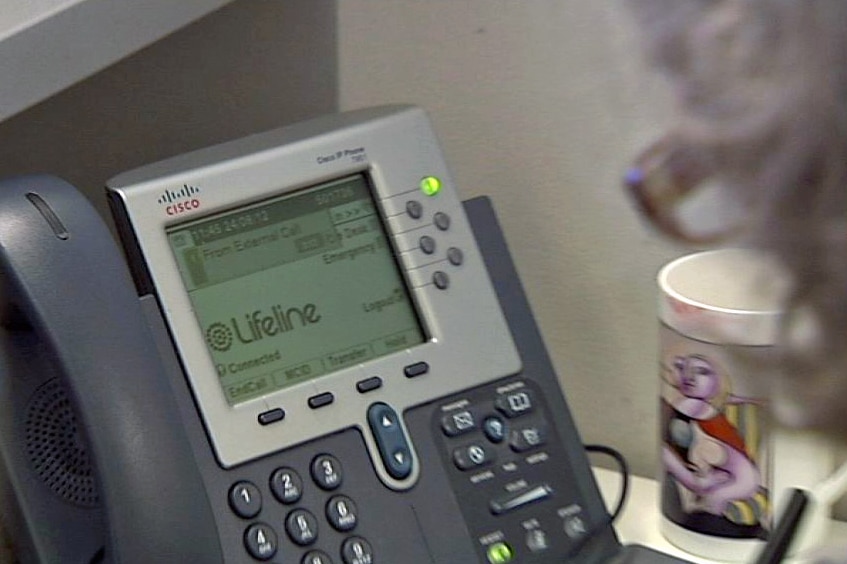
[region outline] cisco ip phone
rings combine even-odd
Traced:
[[[288,564],[670,562],[670,557],[618,543],[488,199],[460,201],[424,111],[410,106],[390,106],[325,117],[191,153],[123,174],[107,182],[107,194],[124,248],[121,254],[103,221],[76,190],[52,176],[28,176],[0,182],[0,443],[4,524],[23,562],[231,562]]]

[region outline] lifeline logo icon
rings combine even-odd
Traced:
[[[209,346],[213,349],[220,352],[225,352],[231,348],[233,341],[233,332],[228,326],[220,322],[214,322],[206,329],[206,340]]]
[[[172,216],[196,209],[200,207],[200,202],[199,198],[195,196],[200,192],[200,188],[193,185],[183,184],[182,188],[175,190],[166,190],[157,200],[157,204],[166,206],[166,214]]]
[[[271,307],[269,313],[260,309],[243,315],[243,322],[234,317],[230,319],[230,323],[214,322],[207,327],[205,334],[206,341],[211,348],[220,352],[224,352],[230,349],[236,337],[241,344],[248,344],[314,324],[320,323],[322,316],[318,312],[317,306],[312,303],[307,303],[300,307],[284,307],[278,304]]]

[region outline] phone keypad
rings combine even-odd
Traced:
[[[319,453],[313,457],[308,467],[307,474],[311,479],[311,492],[327,492],[332,494],[323,506],[321,519],[316,515],[315,508],[302,506],[304,495],[309,487],[296,469],[288,466],[279,467],[272,471],[268,479],[268,486],[272,495],[271,499],[280,503],[277,507],[288,507],[283,522],[273,525],[263,521],[250,523],[244,531],[244,546],[249,556],[256,560],[267,561],[277,556],[280,550],[280,536],[287,539],[295,546],[309,549],[299,561],[303,564],[333,564],[333,560],[326,551],[318,548],[322,535],[322,526],[343,535],[352,534],[356,529],[361,518],[355,500],[340,491],[344,481],[344,472],[341,462],[330,453]],[[230,487],[228,494],[229,507],[234,514],[243,520],[251,520],[259,516],[263,510],[262,490],[254,483],[248,480],[239,480]],[[344,536],[337,552],[343,564],[374,564],[374,551],[372,545],[360,535]]]

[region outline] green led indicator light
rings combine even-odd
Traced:
[[[440,179],[434,176],[427,176],[422,179],[420,183],[420,188],[423,193],[428,196],[434,196],[439,193],[442,188],[442,183]]]
[[[504,542],[498,542],[489,546],[487,553],[487,557],[490,564],[507,564],[513,561],[514,556],[514,552],[508,544]]]

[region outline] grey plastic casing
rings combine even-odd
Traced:
[[[621,547],[611,526],[577,432],[489,201],[483,197],[453,205],[449,197],[426,209],[449,214],[458,230],[440,241],[460,246],[469,260],[452,269],[448,288],[432,288],[418,271],[443,267],[417,263],[402,225],[408,220],[389,215],[393,203],[380,205],[431,340],[396,356],[406,360],[374,364],[384,377],[384,386],[362,393],[357,412],[337,401],[314,410],[333,422],[317,435],[302,416],[288,442],[275,442],[267,454],[225,467],[216,451],[174,331],[118,194],[114,202],[141,297],[136,296],[121,257],[100,217],[74,188],[52,177],[24,177],[0,184],[0,282],[0,398],[8,408],[0,412],[1,495],[22,562],[98,562],[102,553],[106,562],[313,562],[315,549],[337,562],[490,562],[507,547],[521,564],[638,562],[667,564],[676,560],[640,547]],[[79,422],[80,448],[90,447],[102,504],[86,508],[58,498],[37,474],[27,454],[28,442],[53,441],[52,437],[30,437],[26,410],[43,385],[62,381]],[[422,132],[422,146],[434,143],[422,112],[406,106],[337,116],[274,133],[277,142],[297,144],[325,131],[346,131],[348,141],[369,133],[393,134],[381,121]],[[392,405],[416,454],[414,473],[402,481],[387,480],[364,419],[373,405]],[[440,325],[469,316],[477,332],[488,334],[486,323],[502,321],[509,363],[500,365],[488,346],[464,351],[470,357],[459,367],[482,366],[468,375],[449,365],[450,355],[420,356],[440,340],[457,336]],[[450,302],[458,311],[428,310],[432,301],[462,289],[465,280],[483,284],[486,301]],[[357,506],[355,528],[340,531],[324,513],[339,493]],[[341,482],[336,489],[324,488],[314,474],[315,461],[329,454],[338,459]],[[302,495],[296,501],[281,499],[272,477],[282,469],[302,476]],[[293,536],[289,521],[297,514],[314,516],[316,536],[305,546]],[[255,514],[246,515],[233,506],[232,497],[240,484],[250,484],[258,496]],[[236,149],[268,145],[266,135],[199,153],[204,160],[214,153],[225,162]],[[273,541],[258,557],[249,547],[259,524]],[[409,379],[402,373],[406,362],[433,361],[428,373]],[[456,458],[470,447],[489,453],[470,468]],[[482,421],[499,420],[509,433],[499,439],[488,434]],[[474,425],[455,435],[447,425],[458,417],[474,419]],[[509,413],[502,401],[521,396],[528,400],[520,413]],[[345,553],[351,542],[366,542],[374,556]],[[504,498],[515,502],[534,491],[544,494],[502,512]],[[343,373],[349,387],[363,374],[354,370]],[[542,440],[532,444],[520,443],[525,432]],[[397,392],[413,382],[417,396]],[[301,397],[283,389],[281,401]],[[344,175],[354,167],[349,163],[335,172]],[[153,172],[172,168],[172,164],[153,166]],[[466,266],[481,276],[466,276]],[[471,346],[486,339],[469,337]]]
[[[413,472],[404,480],[395,480],[384,469],[365,417],[371,399],[357,392],[353,384],[375,374],[385,376],[380,399],[399,413],[416,404],[520,370],[520,360],[428,118],[423,110],[409,106],[388,106],[329,116],[198,151],[119,175],[106,183],[126,242],[136,247],[135,266],[158,300],[221,466],[231,467],[281,449],[352,426],[363,429],[368,448],[385,483],[402,490],[415,482],[419,466],[413,449]],[[167,239],[166,228],[199,217],[231,209],[362,171],[370,177],[377,206],[429,339],[424,344],[234,405],[229,404],[219,383],[217,373]],[[426,379],[403,378],[404,366],[426,361],[430,369]],[[328,392],[335,398],[332,409],[316,410],[308,406],[309,397]],[[258,425],[259,415],[277,407],[285,410],[285,419],[276,425]],[[420,189],[421,178],[438,177],[444,186],[435,196],[426,196]],[[419,241],[425,235],[435,239],[441,252],[434,257],[421,251]],[[168,195],[183,192],[191,208],[179,214]],[[450,247],[460,248],[464,260],[459,267],[450,264],[443,251]],[[449,230],[437,229],[432,219],[436,212],[450,216]],[[449,275],[449,291],[438,288],[432,280],[437,271]],[[422,205],[422,217],[416,220],[406,212],[411,199]]]
[[[13,529],[26,552],[20,555],[23,561],[70,562],[105,544],[105,562],[137,563],[173,559],[198,562],[221,562],[219,541],[208,533],[214,530],[211,508],[163,367],[146,324],[124,260],[102,218],[79,192],[63,181],[50,176],[27,176],[0,182],[0,308],[3,312],[0,334],[0,396],[4,406],[0,426],[6,478],[23,524]],[[99,490],[102,513],[71,506],[46,490],[31,470],[24,443],[41,439],[27,436],[25,425],[26,407],[39,384],[59,378],[75,411],[79,429],[59,430],[83,435]],[[65,515],[71,532],[49,526]],[[151,420],[169,431],[164,435],[150,432]],[[26,529],[41,531],[30,537]]]

